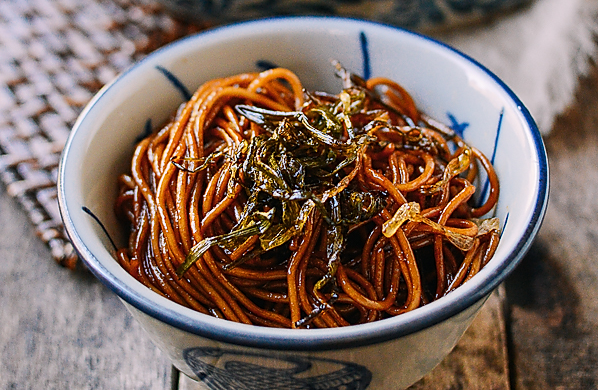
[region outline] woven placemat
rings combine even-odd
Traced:
[[[0,177],[9,195],[17,199],[29,216],[42,240],[48,245],[55,260],[62,265],[73,269],[77,264],[77,256],[64,231],[58,209],[56,183],[59,159],[73,123],[84,106],[99,89],[130,65],[157,48],[180,37],[198,31],[200,27],[176,21],[149,0],[1,0],[0,5]]]

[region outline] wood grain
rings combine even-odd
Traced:
[[[496,292],[491,295],[470,327],[450,354],[429,374],[416,384],[412,386],[409,390],[433,390],[456,389],[481,390],[510,390],[509,380],[507,342],[505,323],[504,308],[505,302],[504,289],[502,285]]]
[[[514,389],[521,390],[565,389],[569,390],[598,389],[598,229],[598,70],[594,69],[591,76],[581,81],[576,104],[566,115],[558,119],[549,137],[545,139],[549,158],[551,187],[549,204],[545,220],[535,243],[521,265],[508,280],[506,285],[510,308]]]
[[[4,188],[0,188],[0,389],[127,389],[166,389],[170,387],[171,368],[166,358],[150,341],[114,294],[102,285],[87,271],[70,271],[53,262],[48,248],[34,235],[32,226],[15,200],[8,197]]]

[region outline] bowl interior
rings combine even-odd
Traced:
[[[114,216],[113,209],[118,174],[127,171],[135,142],[148,126],[155,127],[164,122],[184,99],[185,91],[193,91],[206,80],[242,72],[260,70],[265,63],[286,67],[297,73],[307,88],[337,93],[342,86],[334,75],[331,59],[338,60],[349,70],[363,76],[386,76],[402,84],[412,95],[420,108],[433,117],[450,125],[470,143],[492,158],[501,182],[500,200],[494,214],[501,220],[502,238],[494,258],[475,278],[446,297],[411,313],[366,326],[368,337],[382,338],[413,331],[442,320],[487,295],[520,260],[538,229],[545,207],[548,186],[546,158],[541,139],[533,121],[521,103],[495,76],[462,55],[434,41],[402,30],[373,23],[336,18],[304,18],[300,17],[249,22],[217,29],[184,39],[157,51],[123,74],[99,93],[81,115],[74,128],[62,158],[59,179],[59,201],[66,228],[75,246],[92,271],[124,299],[144,311],[177,326],[193,331],[242,343],[247,340],[275,340],[310,339],[309,343],[330,342],[331,333],[311,330],[306,332],[273,331],[216,320],[181,307],[152,293],[123,271],[111,255],[111,243],[97,222],[82,210],[85,206],[102,221],[111,237],[122,244],[126,240]],[[364,331],[353,329],[337,331],[334,337],[349,339]]]

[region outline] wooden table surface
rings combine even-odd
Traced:
[[[559,118],[549,136],[545,138],[550,161],[551,193],[545,221],[536,241],[520,266],[491,298],[457,347],[431,374],[415,385],[412,389],[538,389],[598,389],[598,235],[598,109],[598,70],[594,69],[590,77],[581,81],[576,101],[568,113]],[[22,206],[7,194],[6,186],[0,185],[0,389],[200,389],[199,385],[173,370],[165,356],[155,347],[116,297],[83,269],[68,270],[55,263],[48,247],[38,237]]]

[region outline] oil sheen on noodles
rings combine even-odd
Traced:
[[[119,263],[146,287],[182,305],[224,319],[263,326],[296,328],[335,327],[379,320],[410,311],[442,297],[474,276],[492,258],[499,241],[498,220],[488,217],[498,198],[499,182],[490,162],[479,150],[467,144],[448,127],[420,112],[407,92],[394,81],[384,78],[362,79],[334,63],[340,94],[306,91],[295,73],[281,67],[258,73],[246,73],[206,82],[173,115],[171,121],[136,146],[129,173],[121,176],[115,210],[130,229],[128,246],[117,251]],[[473,200],[483,170],[491,187],[485,200]]]

